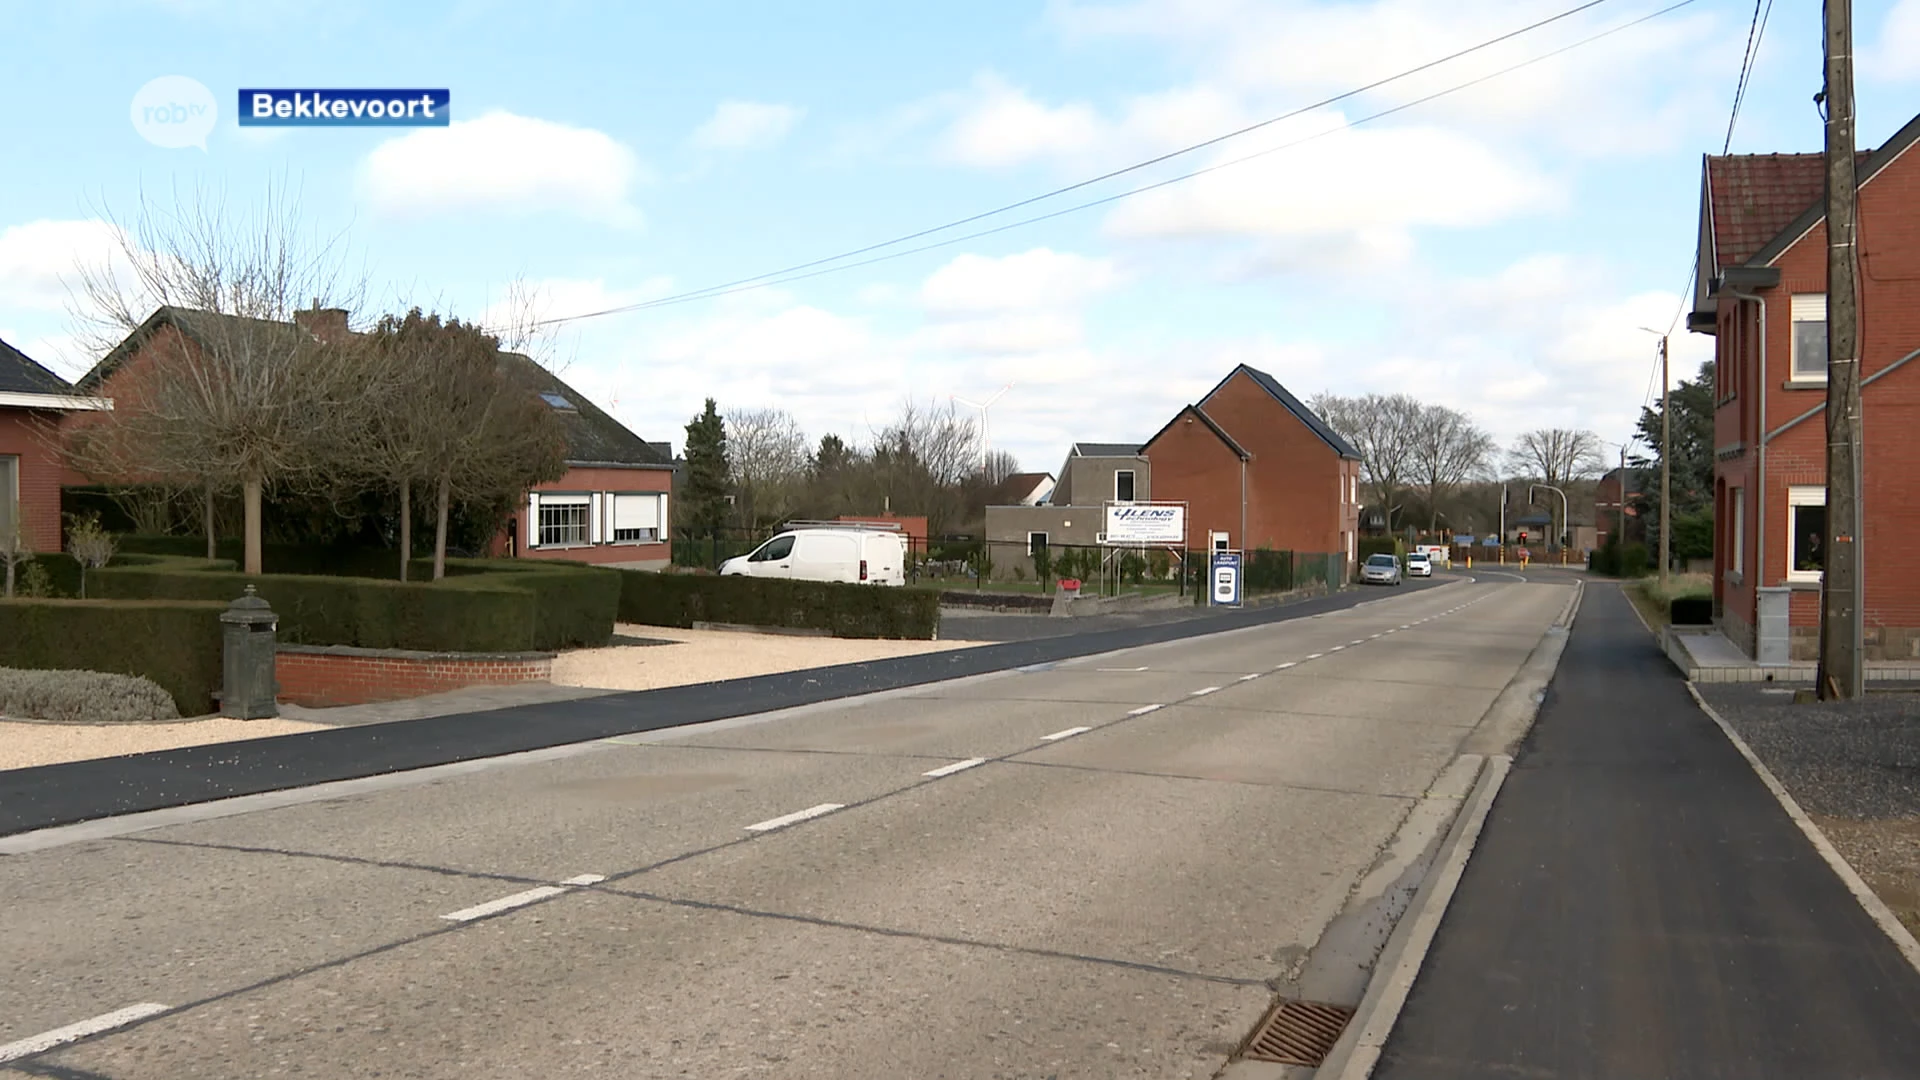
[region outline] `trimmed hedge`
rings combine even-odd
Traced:
[[[623,589],[618,570],[559,560],[447,559],[445,577],[439,587],[445,589],[510,587],[531,592],[536,598],[533,637],[534,649],[551,650],[572,647],[603,647],[610,643]],[[431,575],[431,560],[421,560],[425,568],[424,581]]]
[[[125,599],[211,600],[229,604],[252,583],[279,618],[277,640],[285,643],[442,651],[510,652],[534,650],[539,598],[534,591],[483,578],[469,583],[398,582],[372,579],[276,574],[252,577],[236,571],[227,560],[186,559],[152,555],[128,555],[92,575],[93,591],[102,597]]]
[[[657,573],[652,571],[620,570],[619,618],[622,622],[689,628],[695,621],[759,626],[827,630],[837,637],[934,639],[939,623],[939,593],[933,590],[748,577]]]
[[[1674,625],[1712,625],[1713,603],[1711,596],[1678,596],[1669,601],[1669,622]]]
[[[335,545],[323,546],[267,543],[262,545],[262,566],[267,573],[371,578],[398,580],[398,549]],[[116,537],[117,551],[130,554],[162,555],[182,558],[205,559],[206,543],[203,537],[187,536],[122,535]],[[236,537],[216,541],[217,557],[239,566],[244,558],[244,541]]]
[[[146,677],[170,694],[181,716],[192,717],[214,712],[213,695],[222,682],[222,628],[217,616],[227,607],[225,602],[166,600],[0,600],[0,667],[46,670],[82,670]]]
[[[180,719],[177,705],[168,692],[149,679],[139,676],[78,670],[31,670],[0,667],[0,715],[75,723],[151,722]]]

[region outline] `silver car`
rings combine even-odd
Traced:
[[[1381,553],[1369,556],[1361,566],[1361,580],[1362,584],[1399,585],[1403,581],[1399,560],[1392,554]]]

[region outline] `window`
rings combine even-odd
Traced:
[[[661,527],[661,496],[654,494],[615,494],[611,495],[611,540],[616,543],[652,543],[658,541]]]
[[[1038,532],[1029,532],[1027,540],[1027,553],[1030,557],[1038,550],[1044,550],[1048,543],[1048,534],[1042,530]]]
[[[1745,560],[1747,500],[1744,487],[1737,487],[1732,490],[1732,542],[1731,565],[1734,573],[1744,575],[1746,571]]]
[[[548,406],[565,411],[576,411],[576,407],[564,396],[556,392],[542,392],[539,396]]]
[[[1135,470],[1117,470],[1114,476],[1114,497],[1116,502],[1135,502]]]
[[[1824,567],[1824,549],[1826,524],[1825,487],[1789,487],[1787,520],[1789,531],[1787,547],[1789,562],[1787,578],[1796,581],[1819,581]]]
[[[769,541],[749,556],[749,562],[769,562],[787,558],[794,549],[796,538],[793,534],[784,534]]]
[[[537,506],[537,545],[542,547],[584,545],[588,543],[589,499],[586,495],[553,495],[541,494]]]
[[[0,540],[10,535],[19,520],[18,489],[19,457],[0,454]]]
[[[1790,378],[1794,381],[1826,381],[1828,358],[1826,300],[1825,294],[1796,294],[1791,297],[1792,351]]]

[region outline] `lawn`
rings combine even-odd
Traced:
[[[1669,622],[1669,604],[1673,599],[1688,596],[1712,596],[1712,578],[1710,574],[1679,574],[1670,576],[1664,590],[1656,576],[1650,576],[1622,583],[1627,596],[1650,626],[1657,632]]]

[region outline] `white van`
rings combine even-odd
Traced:
[[[721,565],[720,574],[798,579],[802,580],[904,586],[906,543],[899,532],[847,527],[790,527],[776,534],[749,554],[727,560]]]
[[[1432,565],[1437,567],[1450,568],[1450,547],[1446,545],[1416,545],[1414,551],[1425,554]]]

